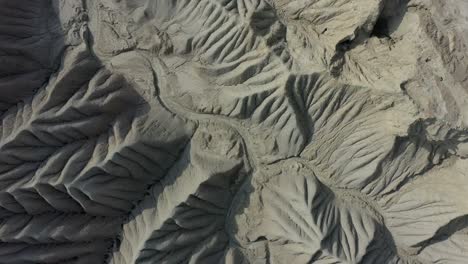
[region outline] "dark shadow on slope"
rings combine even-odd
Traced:
[[[331,60],[330,64],[332,65],[336,64],[332,70],[332,75],[339,75],[340,70],[344,62],[344,56],[346,52],[366,42],[370,37],[387,38],[391,39],[391,35],[398,29],[407,11],[408,0],[387,0],[375,23],[372,31],[368,32],[361,30],[356,33],[356,37],[353,39],[344,39],[337,44],[335,48],[336,53]]]
[[[0,0],[0,115],[7,110],[23,99],[34,95],[37,90],[46,84],[51,74],[57,70],[58,61],[65,45],[60,20],[51,1],[42,1],[28,0],[20,1]]]
[[[453,235],[458,232],[464,230],[468,230],[468,215],[464,215],[456,218],[452,220],[447,224],[438,229],[435,235],[431,238],[427,240],[420,242],[415,246],[420,247],[419,251],[421,251],[425,248],[439,242],[441,242],[448,239]]]
[[[391,36],[399,27],[407,11],[408,0],[393,0],[386,2],[382,11],[374,26],[372,33],[371,31],[371,36],[375,36],[379,38],[391,38]]]

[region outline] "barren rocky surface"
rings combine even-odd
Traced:
[[[0,264],[52,263],[111,264],[227,263],[326,264],[344,263],[381,264],[462,264],[468,261],[468,25],[468,1],[462,0],[20,0],[0,0]]]

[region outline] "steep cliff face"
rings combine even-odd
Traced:
[[[468,3],[464,0],[79,0],[0,1],[0,263],[116,263],[425,263],[465,263],[468,257],[468,93]]]

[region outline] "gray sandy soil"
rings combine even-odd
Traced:
[[[0,264],[65,263],[93,264],[246,263],[325,264],[352,263],[369,264],[468,264],[468,15],[467,0],[5,0],[0,1]]]

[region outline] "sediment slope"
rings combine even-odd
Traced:
[[[0,1],[0,263],[117,263],[324,263],[464,263],[468,257],[468,87],[468,3],[463,0],[157,0],[84,0]]]

